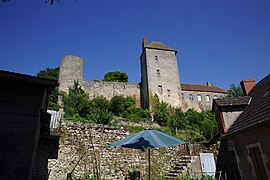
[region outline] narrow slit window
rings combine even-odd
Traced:
[[[158,92],[161,93],[162,93],[163,89],[162,91],[162,85],[158,85]]]
[[[155,61],[158,62],[158,56],[155,56]]]
[[[168,88],[167,93],[169,98],[171,94],[171,92]]]
[[[158,69],[156,70],[157,76],[160,76],[160,70]]]

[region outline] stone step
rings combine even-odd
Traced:
[[[169,171],[169,175],[170,173],[175,174],[177,173],[177,174],[183,171],[181,170],[183,169],[175,170],[177,169],[173,169]]]
[[[182,156],[179,158],[175,158],[171,160],[172,165],[172,169],[169,171],[165,177],[165,179],[174,179],[181,174],[185,172],[188,168],[189,164],[191,164],[193,160],[193,157],[191,156]]]
[[[168,175],[163,177],[165,178],[163,179],[168,180],[175,179],[177,177],[175,176],[170,176]]]
[[[179,176],[180,173],[168,173],[168,176],[174,177],[172,176],[176,177]]]
[[[182,166],[180,167],[184,166],[188,166],[189,163],[185,162],[184,163],[178,162],[173,165],[176,167]]]
[[[176,170],[185,170],[186,168],[187,167],[179,166],[174,166],[173,169]]]

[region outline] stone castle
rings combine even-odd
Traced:
[[[59,88],[60,92],[68,93],[68,89],[73,86],[74,80],[78,80],[83,90],[88,93],[90,99],[100,96],[110,99],[114,96],[120,95],[133,97],[136,101],[137,106],[148,108],[151,106],[150,100],[152,95],[157,94],[160,100],[165,102],[175,107],[181,107],[185,111],[192,108],[198,111],[211,110],[213,99],[223,97],[226,93],[226,91],[208,82],[205,84],[184,84],[180,82],[177,60],[176,56],[177,52],[169,47],[160,42],[151,42],[149,45],[147,37],[144,37],[142,44],[142,53],[140,57],[141,71],[141,83],[126,83],[116,82],[94,81],[85,80],[83,76],[83,60],[79,57],[70,55],[63,57],[60,65],[59,82]]]

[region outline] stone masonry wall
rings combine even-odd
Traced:
[[[213,100],[215,96],[219,98],[223,98],[224,96],[224,94],[223,93],[207,92],[189,91],[182,91],[182,109],[183,111],[187,111],[189,109],[194,109],[199,112],[201,112],[205,110],[211,110],[212,108]],[[190,93],[193,97],[193,100],[190,100]],[[209,101],[206,100],[206,96],[209,96]],[[201,98],[201,100],[200,102],[198,98],[199,94]]]
[[[100,126],[91,124],[68,121],[63,121],[61,127],[61,131],[59,144],[58,159],[54,160],[49,160],[48,166],[49,174],[49,179],[53,180],[57,179],[59,180],[66,179],[67,173],[71,172],[78,162],[77,166],[75,169],[73,174],[78,177],[94,173],[94,167],[98,167],[101,173],[101,179],[125,179],[128,175],[129,171],[139,170],[141,172],[141,176],[145,177],[147,176],[148,160],[148,155],[146,151],[125,148],[109,147],[108,144],[121,139],[131,134],[126,129],[119,127]],[[177,149],[182,147],[181,145],[174,147],[155,149],[151,150],[151,168],[152,174],[166,172],[169,170],[170,166],[164,166],[165,164],[169,164],[170,159],[177,153]],[[80,162],[78,164],[79,158],[81,158]]]
[[[118,96],[122,95],[125,97],[129,96],[134,98],[134,99],[136,102],[137,106],[140,106],[140,91],[139,84],[137,83],[131,83],[115,82],[95,81],[87,81],[85,80],[82,85],[83,90],[85,91],[89,94],[89,98],[91,99],[100,96],[102,96],[109,100],[114,96]]]
[[[181,98],[180,94],[181,94],[180,80],[177,62],[176,56],[174,51],[168,51],[155,49],[151,49],[145,48],[145,57],[143,54],[141,61],[142,75],[147,76],[141,80],[148,82],[142,82],[143,86],[147,86],[149,93],[157,94],[160,100],[165,102],[169,104],[174,107],[181,107]],[[143,87],[144,90],[147,87]]]
[[[137,106],[140,106],[140,88],[138,83],[131,83],[113,82],[97,81],[93,81],[85,80],[84,78],[83,63],[84,65],[83,59],[80,58],[76,56],[70,55],[68,55],[63,57],[60,64],[59,81],[59,91],[68,94],[69,88],[73,86],[74,84],[74,80],[78,80],[83,90],[89,94],[89,98],[91,99],[95,97],[102,96],[109,100],[114,96],[118,96],[122,95],[125,97],[129,96],[133,97],[136,102]],[[59,104],[62,104],[62,101],[60,97]]]

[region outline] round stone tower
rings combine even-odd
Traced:
[[[69,87],[72,87],[74,84],[74,80],[78,80],[81,85],[83,82],[83,59],[82,59],[79,57],[71,55],[68,55],[63,57],[60,64],[59,77],[59,91],[68,93]]]

